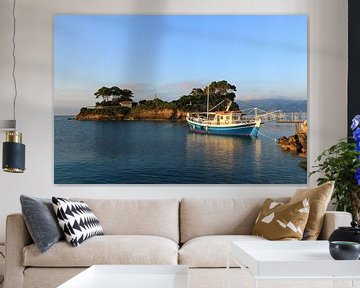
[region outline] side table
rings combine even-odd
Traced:
[[[250,280],[249,287],[258,288],[261,283],[268,284],[269,281],[276,283],[273,287],[335,287],[360,288],[360,260],[348,260],[338,261],[331,258],[328,248],[328,241],[288,241],[244,242],[238,241],[231,244],[228,263],[231,257],[242,269],[246,270]]]

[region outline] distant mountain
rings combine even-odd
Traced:
[[[247,100],[237,101],[238,106],[239,104],[240,109],[245,109],[250,107],[246,105],[250,105],[250,106],[259,108],[266,111],[277,110],[281,110],[284,112],[307,112],[307,100],[298,100],[278,99],[258,99],[254,100]]]

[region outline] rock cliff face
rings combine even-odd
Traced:
[[[77,120],[101,121],[107,121],[124,120],[126,116],[127,112],[125,109],[120,109],[112,111],[110,110],[100,109],[96,109],[82,108],[80,112],[74,117]]]
[[[178,120],[182,121],[185,120],[186,114],[186,112],[184,111],[179,110],[175,109],[143,109],[140,107],[136,107],[130,114],[129,116],[133,119],[140,120]]]
[[[306,157],[307,153],[307,134],[302,132],[300,132],[296,134],[289,137],[290,138],[284,137],[283,137],[277,140],[282,149],[299,153],[302,156]]]
[[[105,109],[96,109],[82,108],[81,110],[75,117],[76,120],[102,121],[110,121],[133,120],[157,120],[170,121],[175,120],[180,121],[184,121],[186,116],[186,112],[181,110],[173,109],[145,109],[141,107],[136,107],[131,109],[129,108]]]

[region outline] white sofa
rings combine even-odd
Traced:
[[[140,200],[80,199],[88,204],[100,221],[105,235],[91,238],[78,247],[73,247],[65,241],[58,242],[46,252],[42,254],[33,243],[25,224],[22,214],[13,214],[8,216],[6,231],[6,256],[4,288],[48,288],[55,287],[92,265],[97,264],[168,264],[175,265],[179,264],[190,265],[190,288],[224,288],[227,279],[226,266],[226,255],[231,241],[238,240],[269,241],[261,237],[250,235],[258,213],[264,199],[200,199],[186,198],[181,200],[176,199]],[[321,238],[325,240],[336,227],[350,224],[351,214],[343,212],[326,212]],[[231,286],[238,285],[242,280],[242,271],[231,262]],[[276,199],[284,201],[288,199]]]

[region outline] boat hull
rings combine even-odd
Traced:
[[[258,125],[256,125],[256,123],[245,125],[233,125],[229,127],[218,126],[202,125],[198,123],[187,120],[188,124],[191,131],[195,133],[202,134],[224,135],[229,136],[257,136],[259,129]]]

